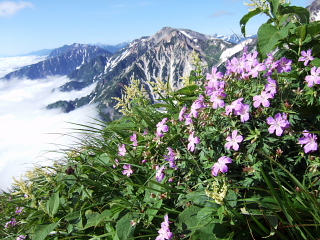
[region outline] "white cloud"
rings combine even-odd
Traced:
[[[18,1],[20,2],[6,1],[2,1],[4,2],[0,2],[0,17],[10,17],[14,15],[19,11],[25,8],[33,8],[34,6],[32,3],[28,2]]]
[[[77,109],[69,113],[63,113],[58,109],[46,110],[45,106],[58,100],[72,100],[86,95],[92,91],[96,84],[94,84],[80,91],[67,92],[51,91],[70,80],[64,76],[55,76],[37,80],[17,79],[8,81],[4,80],[0,81],[0,182],[0,189],[7,189],[11,184],[13,175],[19,179],[20,175],[28,169],[33,167],[33,164],[48,165],[52,164],[52,159],[60,158],[64,155],[48,151],[60,150],[63,147],[72,146],[77,140],[73,138],[80,135],[69,135],[74,131],[70,129],[77,127],[67,122],[87,125],[92,119],[97,117],[97,111],[94,105],[88,105],[82,108]]]
[[[19,56],[15,57],[10,57],[0,58],[0,78],[4,77],[7,74],[20,68],[24,66],[33,64],[43,60],[45,60],[45,56]]]

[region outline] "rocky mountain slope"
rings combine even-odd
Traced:
[[[255,46],[255,39],[249,39],[239,44],[231,43],[215,37],[203,34],[190,30],[165,27],[152,36],[139,38],[133,41],[125,47],[114,53],[105,50],[100,47],[80,44],[66,45],[60,48],[53,50],[45,60],[35,64],[27,66],[6,75],[4,78],[8,80],[15,78],[24,78],[35,79],[55,75],[67,75],[71,80],[59,88],[60,91],[66,91],[79,90],[97,81],[96,88],[87,96],[71,101],[66,101],[62,100],[48,105],[48,109],[60,107],[66,112],[90,103],[98,103],[100,110],[106,112],[113,108],[116,103],[113,97],[121,97],[123,86],[129,84],[133,77],[145,85],[147,90],[151,89],[149,85],[159,79],[167,81],[172,88],[179,88],[181,84],[181,77],[188,75],[194,68],[192,56],[194,52],[199,53],[203,66],[207,66],[208,71],[213,65],[217,66],[239,52],[243,51],[244,45]],[[156,98],[150,90],[148,95],[152,99]]]
[[[89,62],[94,58],[98,56],[104,56],[109,57],[113,54],[105,50],[98,47],[80,44],[74,44],[70,46],[66,45],[60,48],[53,50],[49,55],[46,60],[24,67],[16,71],[10,73],[3,77],[8,80],[15,78],[22,78],[35,79],[44,78],[48,76],[61,75],[66,75]]]
[[[313,21],[319,21],[320,19],[320,0],[314,0],[307,8],[310,12],[310,20]]]

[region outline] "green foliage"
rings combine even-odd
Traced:
[[[320,134],[320,101],[318,97],[319,85],[317,81],[311,87],[304,81],[311,73],[312,67],[320,65],[316,46],[309,45],[318,41],[316,36],[320,30],[317,23],[308,23],[306,10],[275,0],[268,0],[269,8],[262,8],[249,13],[241,21],[243,31],[250,18],[262,12],[266,13],[271,19],[259,29],[259,50],[262,56],[279,47],[271,62],[279,64],[283,56],[293,56],[290,69],[282,71],[272,68],[265,60],[257,63],[268,67],[260,69],[256,75],[249,71],[244,74],[233,69],[232,60],[227,63],[227,73],[219,77],[213,72],[204,76],[200,59],[194,56],[196,69],[184,78],[184,87],[175,91],[167,85],[162,85],[160,80],[153,85],[160,97],[154,105],[147,99],[138,81],[132,81],[132,85],[127,87],[127,95],[119,99],[119,106],[124,108],[125,116],[111,122],[96,121],[96,126],[91,127],[75,124],[75,130],[84,133],[77,148],[67,150],[65,159],[49,168],[36,167],[27,173],[23,179],[17,180],[10,192],[0,194],[0,210],[2,214],[0,236],[4,239],[15,239],[22,234],[30,239],[155,239],[166,226],[173,235],[173,239],[320,239],[319,169],[320,163],[319,150],[314,149],[307,151],[298,143],[305,129],[316,135]],[[281,134],[271,131],[267,119],[279,113],[288,121]],[[267,99],[270,105],[263,103],[256,105],[256,96],[262,96],[269,81],[268,76],[276,82],[276,92]],[[234,106],[236,100],[248,106],[248,119],[233,110],[227,114],[228,108]],[[238,148],[232,147],[228,148],[226,144],[235,129],[243,137]],[[219,97],[225,102],[225,106],[215,107],[211,91],[216,91],[218,83],[224,94]],[[312,48],[315,59],[305,64],[299,58],[301,52]],[[232,159],[227,165],[229,169],[221,168],[215,175],[214,168],[222,156]],[[186,124],[186,114],[191,114],[192,124]],[[246,52],[239,61],[254,55]],[[186,106],[186,113],[180,113],[181,108]],[[192,143],[190,139],[192,135],[198,139]],[[138,91],[134,91],[134,86],[139,87]],[[169,224],[164,221],[167,215]],[[286,46],[285,51],[279,46]]]

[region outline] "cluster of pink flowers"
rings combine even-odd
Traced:
[[[16,226],[17,224],[16,218],[12,218],[11,221],[7,222],[4,227],[7,228],[11,226]]]
[[[254,78],[258,76],[259,72],[265,71],[266,69],[266,65],[262,63],[259,62],[257,58],[258,52],[256,51],[252,53],[247,53],[246,49],[243,55],[239,60],[235,57],[230,60],[227,61],[227,66],[226,64],[227,70],[227,74],[230,75],[237,75],[241,78],[244,79],[248,79],[250,76]]]
[[[119,153],[118,151],[118,156],[125,156],[127,152],[126,149],[125,144],[119,144],[118,149]]]
[[[134,146],[138,146],[137,135],[135,132],[131,137],[130,135],[130,141],[134,142],[133,143],[132,145]]]
[[[167,132],[169,131],[169,127],[170,126],[166,125],[166,123],[168,119],[166,118],[165,118],[155,126],[157,127],[156,133],[158,137],[162,137],[164,136],[163,132]]]
[[[27,238],[27,236],[25,235],[21,235],[17,237],[16,240],[23,240]]]
[[[168,147],[167,149],[169,153],[167,154],[169,155],[164,155],[165,159],[165,161],[168,161],[169,163],[170,168],[178,169],[177,168],[175,161],[176,155],[176,154],[174,150],[172,148]]]
[[[170,222],[169,223],[168,215],[166,215],[164,216],[164,220],[161,224],[161,228],[158,232],[159,234],[155,240],[171,240],[173,238],[173,234],[170,230],[169,226]]]

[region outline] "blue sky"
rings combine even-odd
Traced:
[[[240,33],[239,22],[242,16],[248,12],[248,8],[244,4],[244,0],[203,0],[199,1],[189,0],[82,0],[37,0],[15,1],[0,1],[0,54],[15,55],[43,49],[57,48],[66,44],[79,43],[96,43],[115,44],[154,34],[163,27],[185,28],[206,34],[225,34]],[[254,34],[265,19],[261,17],[255,19],[248,24],[248,33]],[[310,0],[292,0],[293,5],[305,7],[313,1]]]

